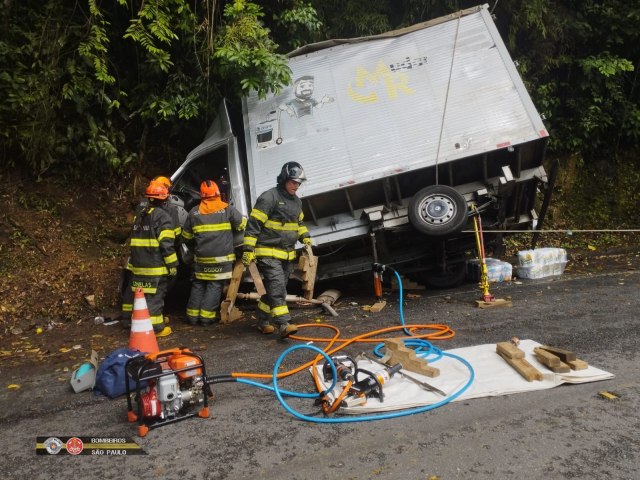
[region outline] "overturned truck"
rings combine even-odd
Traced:
[[[180,207],[182,218],[198,198],[198,186],[205,177],[218,180],[229,202],[246,215],[261,192],[272,187],[284,162],[299,161],[309,179],[297,193],[302,199],[305,218],[319,256],[318,279],[323,280],[371,270],[372,261],[393,265],[401,272],[436,287],[450,287],[464,280],[466,255],[475,250],[475,236],[468,226],[471,212],[480,211],[483,227],[495,233],[485,238],[486,248],[500,254],[503,231],[536,228],[538,192],[545,192],[542,209],[551,197],[543,160],[549,134],[533,104],[485,5],[396,31],[370,37],[327,41],[305,46],[288,54],[293,83],[279,93],[260,100],[256,94],[243,99],[243,114],[235,116],[225,101],[203,143],[194,149],[173,176],[172,201]]]

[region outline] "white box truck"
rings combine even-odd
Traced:
[[[542,161],[549,136],[485,5],[399,30],[370,37],[328,41],[305,46],[288,54],[293,83],[278,94],[261,99],[255,94],[243,99],[242,115],[234,115],[225,101],[203,142],[189,153],[183,165],[171,176],[174,183],[172,201],[181,207],[182,218],[197,201],[200,182],[207,177],[219,181],[229,202],[247,215],[259,194],[274,186],[283,163],[294,160],[304,167],[308,180],[297,193],[303,200],[305,219],[319,256],[318,281],[370,270],[373,261],[395,266],[400,272],[418,277],[432,286],[450,287],[465,278],[465,255],[474,250],[475,238],[467,225],[472,204],[480,211],[484,229],[503,231],[536,227],[536,193],[549,185]],[[486,239],[488,249],[502,245],[501,234]]]

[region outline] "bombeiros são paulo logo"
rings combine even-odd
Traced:
[[[46,439],[44,443],[44,446],[47,452],[52,455],[58,454],[61,450],[61,448],[63,444],[61,440],[56,437],[51,437],[47,439]]]
[[[85,455],[121,456],[130,455],[146,455],[146,453],[132,438],[126,437],[109,436],[88,436],[74,437],[60,436],[61,437],[46,436],[36,437],[36,455],[52,455],[59,454],[63,456],[68,455],[74,456]]]

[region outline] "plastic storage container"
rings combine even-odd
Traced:
[[[518,252],[518,258],[517,275],[521,278],[532,279],[536,279],[559,275],[563,273],[567,263],[567,253],[565,249],[559,248],[541,248],[539,249],[522,251]]]
[[[486,258],[485,261],[487,265],[487,275],[489,283],[498,283],[511,281],[512,275],[512,264],[493,258]],[[468,262],[468,276],[471,281],[480,281],[481,271],[480,261],[477,259],[473,259]]]

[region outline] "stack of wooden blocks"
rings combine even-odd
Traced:
[[[555,373],[567,373],[572,370],[583,370],[588,368],[588,364],[577,358],[575,353],[567,350],[549,346],[534,347],[534,353],[538,361]],[[528,381],[543,380],[544,376],[541,372],[525,359],[525,353],[512,342],[501,342],[496,345],[496,352],[520,374],[524,378]]]

